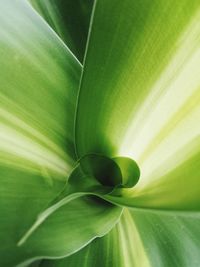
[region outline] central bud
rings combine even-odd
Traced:
[[[140,173],[139,167],[135,161],[129,158],[125,157],[120,157],[110,158],[106,156],[97,154],[89,154],[82,157],[79,161],[82,170],[86,175],[91,176],[98,180],[102,185],[112,187],[133,187],[137,183],[139,179]]]

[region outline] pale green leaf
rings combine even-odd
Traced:
[[[199,99],[199,77],[198,73],[199,61],[199,38],[200,28],[199,24],[200,10],[199,0],[185,0],[181,2],[177,1],[136,1],[126,0],[120,3],[116,0],[110,1],[97,1],[90,35],[80,91],[76,127],[77,149],[79,156],[93,152],[105,154],[110,153],[118,153],[129,154],[142,164],[141,156],[144,148],[149,150],[149,145],[155,139],[155,143],[152,149],[157,149],[166,136],[176,130],[178,135],[182,123],[190,123],[195,126],[192,120],[196,113]],[[194,136],[199,128],[198,123],[192,130]],[[188,129],[186,134],[188,138],[193,134]],[[174,145],[173,152],[178,148]],[[184,140],[185,135],[182,133]]]
[[[115,224],[121,215],[121,208],[110,204],[97,198],[82,198],[69,202],[68,195],[58,193],[63,186],[72,167],[75,157],[81,158],[90,153],[95,153],[115,159],[120,167],[127,167],[121,180],[122,184],[127,187],[136,185],[133,189],[119,188],[99,196],[118,205],[136,206],[142,209],[126,210],[119,224],[107,235],[101,239],[97,239],[90,245],[73,256],[57,262],[44,262],[44,266],[64,266],[116,266],[123,267],[142,266],[147,267],[196,266],[200,260],[198,251],[200,236],[198,224],[199,220],[199,197],[198,180],[199,150],[200,78],[198,71],[200,64],[200,5],[198,0],[168,1],[146,0],[142,2],[129,0],[96,1],[82,77],[76,114],[75,134],[74,130],[74,116],[81,68],[80,64],[51,28],[45,23],[26,1],[3,0],[0,4],[0,59],[2,64],[0,101],[1,107],[1,149],[0,170],[2,176],[0,194],[0,238],[2,242],[0,264],[7,267],[24,262],[21,266],[26,265],[36,259],[62,257],[76,252],[97,236],[104,236]],[[89,193],[95,194],[96,186],[105,189],[107,185],[120,185],[117,176],[107,180],[98,177],[99,169],[92,163],[92,172],[97,173],[98,184],[87,183],[92,186]],[[55,31],[64,39],[59,31],[64,29],[60,12],[48,13],[45,8],[45,18]],[[57,195],[59,208],[48,214],[43,223],[26,238],[26,234],[48,208]],[[129,169],[123,161],[124,156],[136,160],[140,168]],[[79,186],[86,185],[84,180],[78,181]],[[136,171],[136,178],[132,178],[132,170]],[[76,157],[74,152],[74,133],[76,148]],[[59,205],[63,199],[68,205]],[[82,167],[87,170],[87,160]],[[142,176],[137,184],[140,170]],[[51,23],[52,14],[56,19]]]
[[[96,237],[101,237],[111,230],[118,220],[121,214],[121,208],[112,205],[98,198],[88,198],[80,198],[71,202],[55,211],[53,215],[48,217],[44,223],[31,235],[25,243],[18,247],[17,255],[21,263],[17,266],[26,266],[36,259],[45,259],[43,258],[52,259],[61,258],[69,255],[75,253]]]
[[[111,193],[111,195],[105,196],[107,200],[120,205],[132,207],[147,208],[161,209],[170,210],[200,210],[200,200],[199,202],[200,194],[199,180],[200,174],[200,152],[198,152],[171,171],[167,172],[161,176],[157,180],[153,181],[142,188],[136,186],[135,188],[131,189],[118,189]],[[197,151],[200,147],[195,147]],[[155,172],[155,176],[157,175]]]
[[[115,226],[111,232],[104,237],[96,239],[86,247],[79,252],[63,260],[51,261],[44,261],[38,266],[45,267],[74,267],[78,266],[87,267],[102,267],[100,266],[109,267],[153,267],[157,266],[162,267],[167,267],[171,266],[176,267],[189,267],[198,266],[200,259],[199,251],[200,239],[200,231],[198,226],[200,217],[200,213],[170,212],[139,210],[125,210],[125,211],[119,223]]]
[[[83,246],[96,236],[100,236],[107,232],[118,219],[122,209],[108,204],[97,203],[93,200],[79,200],[61,209],[51,217],[41,229],[23,246],[17,246],[18,241],[31,226],[37,217],[58,194],[64,186],[74,163],[74,114],[81,68],[80,64],[63,43],[26,1],[15,1],[8,0],[0,2],[0,45],[1,77],[0,106],[1,110],[0,129],[0,170],[1,176],[0,199],[0,266],[15,266],[21,262],[40,257],[54,257],[63,256],[73,252]]]
[[[28,161],[37,168],[39,165],[39,171],[43,167],[50,168],[54,171],[64,175],[71,170],[72,160],[74,156],[74,140],[73,135],[74,116],[78,85],[81,71],[81,67],[68,49],[47,26],[34,11],[25,1],[2,1],[0,4],[1,11],[0,22],[0,43],[1,79],[0,103],[1,113],[1,150],[3,151],[2,158],[7,160],[7,153],[13,155],[13,164],[16,157],[16,164],[23,164],[23,167],[28,167]]]
[[[200,66],[200,6],[199,1],[169,1],[136,1],[126,0],[122,2],[101,0],[96,2],[81,83],[76,120],[76,149],[79,156],[89,153],[99,153],[109,156],[127,156],[137,161],[141,172],[140,180],[133,190],[123,190],[119,200],[124,205],[126,201],[121,196],[131,196],[128,205],[134,206],[159,207],[178,209],[199,209],[198,171],[200,142],[199,136],[200,132],[199,116],[200,112],[200,77],[198,73]]]
[[[71,50],[80,61],[82,62],[84,55],[89,26],[90,18],[93,4],[93,0],[75,0],[71,1],[67,0],[29,0],[37,11],[40,13],[52,28],[58,34]]]
[[[92,195],[104,199],[109,200],[109,196],[106,196],[110,193],[116,188],[121,188],[126,187],[136,180],[131,178],[135,176],[135,169],[137,172],[137,165],[132,160],[125,158],[118,158],[110,159],[106,157],[100,155],[94,154],[90,154],[80,159],[70,175],[68,181],[66,185],[60,194],[52,201],[49,204],[37,217],[33,225],[23,235],[18,242],[18,246],[24,245],[31,236],[35,235],[35,231],[38,231],[39,228],[44,227],[43,225],[50,216],[58,216],[55,214],[59,209],[78,198]],[[127,179],[123,179],[123,175],[127,175]],[[123,180],[125,180],[125,185],[123,185]],[[121,210],[118,206],[119,214]],[[82,229],[81,224],[78,228]]]

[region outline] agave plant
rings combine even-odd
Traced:
[[[0,0],[0,7],[0,155],[0,266],[84,267],[195,267],[200,266],[200,136],[200,4],[199,0],[122,0],[65,0]]]

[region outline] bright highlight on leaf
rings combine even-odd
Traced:
[[[0,0],[0,7],[0,180],[0,267],[28,266],[57,267],[197,267],[200,261],[200,179],[200,74],[200,0],[143,0],[97,0],[93,1],[85,0]]]

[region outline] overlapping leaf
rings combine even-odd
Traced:
[[[79,200],[55,213],[27,244],[22,246],[17,245],[21,238],[34,222],[37,217],[58,194],[65,185],[69,174],[73,168],[75,156],[74,149],[74,115],[81,68],[80,64],[63,43],[26,1],[5,1],[0,2],[0,44],[1,80],[0,102],[1,114],[0,168],[1,176],[0,199],[0,237],[1,241],[0,252],[0,266],[14,266],[20,262],[32,260],[39,257],[54,257],[63,256],[77,250],[95,237],[106,233],[118,219],[121,213],[121,209],[110,205],[105,206],[102,202],[97,205],[91,200]],[[80,219],[91,219],[87,224]],[[67,242],[73,238],[73,242]]]
[[[104,238],[96,240],[75,255],[60,261],[42,262],[42,266],[98,266],[100,257],[101,266],[196,266],[199,261],[198,248],[200,238],[198,229],[199,215],[199,138],[200,128],[198,122],[200,111],[200,79],[198,73],[200,62],[199,38],[200,30],[200,8],[199,1],[152,1],[146,0],[142,2],[127,0],[121,1],[96,1],[82,77],[76,114],[75,129],[75,139],[76,153],[79,158],[91,153],[95,153],[110,157],[125,156],[137,161],[141,170],[141,177],[138,184],[132,189],[119,188],[101,197],[117,205],[143,208],[126,210],[119,224]],[[18,2],[7,1],[2,3],[1,30],[1,59],[4,64],[1,95],[2,103],[2,169],[3,177],[1,217],[0,226],[4,245],[1,263],[8,266],[23,261],[29,262],[35,258],[65,256],[75,252],[97,236],[102,236],[114,226],[120,215],[121,209],[109,204],[85,198],[73,201],[56,209],[26,241],[16,250],[16,244],[30,228],[39,214],[50,204],[50,209],[55,203],[50,202],[64,184],[63,180],[72,166],[75,155],[73,150],[74,140],[73,124],[78,84],[81,69],[79,64],[69,51],[50,29],[32,10],[24,1]],[[75,54],[83,56],[84,38],[79,50],[71,29],[64,31],[62,19],[63,2],[55,2],[58,11],[52,10],[53,2],[38,2],[37,7],[48,22],[71,48]],[[30,205],[34,208],[27,216],[22,216]],[[65,190],[59,197],[59,201],[66,200]],[[13,258],[8,258],[6,253],[13,251]],[[86,159],[83,169],[89,164]],[[34,190],[29,194],[31,186]],[[6,232],[10,232],[9,239]],[[64,112],[65,107],[69,113]]]
[[[76,121],[76,149],[79,156],[92,152],[101,153],[108,156],[128,156],[138,163],[141,171],[140,181],[133,190],[123,190],[121,200],[123,203],[123,197],[134,197],[129,201],[128,206],[145,206],[157,208],[186,209],[198,209],[199,196],[198,183],[199,172],[198,168],[199,160],[199,141],[200,127],[197,122],[200,114],[200,79],[198,73],[200,58],[199,40],[200,28],[200,6],[198,1],[183,1],[181,5],[178,1],[146,1],[142,2],[126,0],[119,4],[115,1],[97,1],[91,31],[81,84]],[[181,189],[181,193],[176,195]]]
[[[200,217],[199,213],[185,213],[157,212],[145,210],[126,210],[123,215],[119,224],[108,234],[105,237],[95,240],[89,245],[76,254],[64,259],[56,261],[44,261],[39,265],[43,267],[74,267],[78,266],[91,267],[95,266],[99,267],[103,266],[108,267],[112,266],[119,267],[146,267],[155,266],[166,267],[170,266],[179,267],[197,266],[200,260],[199,249],[200,240],[199,221]]]
[[[29,0],[37,11],[42,15],[52,28],[62,39],[67,45],[77,58],[82,62],[84,56],[86,43],[88,32],[91,13],[92,12],[93,0],[75,0],[71,1],[61,0]]]

